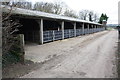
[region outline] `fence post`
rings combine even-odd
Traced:
[[[70,32],[70,28],[69,30],[69,39],[71,34]]]
[[[84,22],[82,25],[82,35],[84,35]]]
[[[63,20],[61,25],[62,29],[62,41],[64,38],[64,22]]]
[[[96,29],[97,25],[95,25],[95,31],[96,33]]]
[[[76,37],[76,21],[74,24],[74,37]]]
[[[24,53],[25,55],[24,47],[24,43],[25,45],[24,40],[24,35],[23,34],[19,34],[20,44],[21,52],[20,56],[20,60],[23,64],[24,62]]]
[[[52,33],[53,31],[53,42],[55,39],[55,34],[53,29]]]
[[[92,26],[92,34],[94,32],[93,25]]]
[[[89,34],[89,23],[88,25],[88,29],[87,33]]]
[[[80,27],[79,32],[79,36],[83,34],[82,33],[81,34],[82,30]]]
[[[43,19],[42,19],[38,20],[38,21],[40,29],[39,32],[40,36],[39,41],[40,39],[39,43],[42,44],[43,44]]]
[[[93,32],[94,34],[95,25],[93,25]]]

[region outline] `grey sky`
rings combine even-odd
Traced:
[[[92,10],[96,12],[100,15],[102,14],[100,13],[106,13],[108,16],[109,17],[108,24],[117,24],[118,22],[118,4],[119,0],[61,0],[66,3],[69,7],[77,12],[83,9],[85,9]],[[28,0],[34,2],[38,2],[43,1],[43,0]],[[53,2],[57,0],[44,0],[45,1],[49,2]]]

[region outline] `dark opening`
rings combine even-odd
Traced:
[[[64,29],[74,29],[74,25],[70,22],[64,22]]]
[[[51,30],[61,30],[61,27],[60,22],[48,20],[44,20],[43,23],[43,27],[44,25],[43,29],[44,31]]]
[[[46,18],[43,22],[43,27],[44,25],[43,29],[44,33],[43,31],[43,39],[44,43],[46,42],[55,41],[53,40],[58,40],[62,39],[62,35],[61,26],[61,22],[60,21],[50,20],[46,20]]]
[[[92,29],[92,25],[90,23],[89,25],[89,29]]]
[[[40,31],[39,25],[35,20],[31,19],[20,19],[20,23],[22,24],[22,27],[19,28],[19,32],[17,33],[22,34],[24,34],[24,37],[25,43],[29,43],[30,42],[35,43],[39,43],[39,36],[40,38],[39,33],[39,29]]]
[[[87,29],[88,28],[88,24],[84,24],[84,29]]]
[[[82,23],[76,23],[76,29],[82,29]]]

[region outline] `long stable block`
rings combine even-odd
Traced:
[[[64,16],[60,16],[60,15],[53,14],[37,11],[30,10],[24,9],[13,7],[12,10],[7,6],[2,5],[2,11],[6,13],[9,13],[10,9],[11,11],[11,16],[12,19],[16,19],[19,20],[19,21],[22,25],[23,26],[19,28],[19,33],[24,35],[24,38],[25,42],[31,42],[43,44],[43,43],[52,41],[57,40],[61,40],[82,35],[89,34],[105,30],[105,25],[101,24],[88,21],[82,20],[75,18],[68,17]]]

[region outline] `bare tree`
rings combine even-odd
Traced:
[[[11,17],[12,5],[8,4],[10,3],[5,3],[9,6],[10,6],[10,9],[8,13],[2,13],[2,47],[3,59],[3,63],[8,59],[6,59],[9,55],[10,57],[10,51],[13,51],[11,49],[13,46],[14,44],[15,46],[16,42],[17,36],[13,34],[17,32],[19,27],[21,26],[18,19],[12,19]],[[3,4],[5,4],[4,2]]]
[[[97,13],[95,13],[93,17],[93,22],[99,22],[99,17]]]
[[[73,17],[74,18],[78,18],[77,14],[75,14],[75,11],[68,9],[66,9],[64,13],[64,16]]]
[[[89,11],[87,10],[83,10],[79,12],[79,18],[82,20],[87,20],[88,14]]]
[[[88,20],[94,22],[98,22],[99,20],[98,14],[93,11],[89,10],[83,10],[79,12],[79,18],[82,20]]]
[[[54,13],[53,8],[54,4],[53,6],[53,3],[43,2],[37,2],[36,4],[35,2],[34,9],[35,10],[36,10],[49,13]]]
[[[34,8],[34,10],[36,10],[49,13],[57,14],[61,15],[59,14],[62,14],[64,6],[65,8],[65,3],[60,1],[57,1],[53,3],[43,2],[39,2],[35,3]]]
[[[43,2],[36,2],[34,5],[34,10],[43,11]]]
[[[15,44],[15,41],[14,41],[16,37],[13,35],[14,33],[18,31],[18,29],[16,28],[20,27],[19,21],[18,20],[14,20],[9,18],[7,20],[6,18],[3,22],[2,20],[2,32],[3,36],[2,34],[3,44],[3,54],[9,52],[10,48]],[[4,13],[2,14],[4,15]],[[3,17],[4,17],[5,16],[3,16]]]
[[[2,5],[10,5],[10,2],[2,2]]]
[[[27,9],[32,9],[32,3],[30,2],[12,2],[12,5],[15,5],[15,7]]]
[[[89,11],[88,14],[89,21],[93,22],[91,21],[93,21],[93,17],[94,15],[93,11]]]
[[[66,4],[65,3],[60,1],[56,1],[56,2],[52,4],[54,5],[53,8],[54,14],[62,14],[63,10],[66,6]]]
[[[21,1],[19,0],[18,1],[14,0],[10,0],[9,2],[2,2],[3,5],[8,5],[9,6],[21,8],[28,9],[32,9],[32,3],[31,2],[27,2],[26,0]]]

